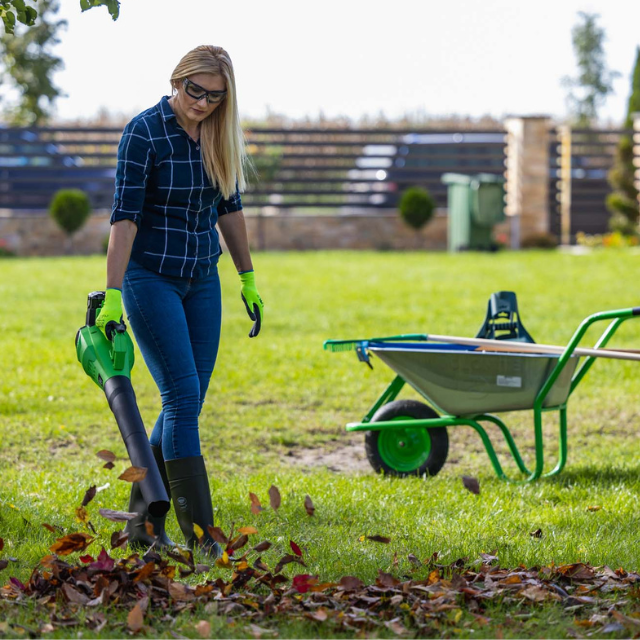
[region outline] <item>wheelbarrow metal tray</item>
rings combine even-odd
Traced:
[[[439,409],[452,416],[469,416],[484,413],[511,411],[532,409],[537,395],[558,362],[559,355],[478,351],[476,347],[459,345],[371,342],[366,347],[398,374],[419,393]],[[543,407],[548,408],[563,405],[567,400],[570,390],[571,380],[579,359],[573,355],[566,364],[546,398]]]

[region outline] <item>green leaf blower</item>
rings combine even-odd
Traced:
[[[147,475],[139,483],[144,500],[147,504],[149,514],[156,517],[166,514],[170,507],[170,502],[151,448],[137,404],[134,391],[130,379],[130,372],[134,363],[134,347],[123,323],[109,322],[105,328],[108,340],[94,323],[104,301],[105,294],[101,291],[89,293],[87,305],[86,325],[79,329],[76,336],[76,348],[77,356],[85,371],[104,392],[117,423],[132,465],[147,469]]]

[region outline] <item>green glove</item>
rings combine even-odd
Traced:
[[[264,310],[263,302],[257,290],[255,282],[255,275],[253,271],[239,273],[242,284],[241,296],[246,308],[250,319],[255,322],[249,334],[250,338],[257,336],[260,332]]]
[[[96,319],[95,324],[109,340],[115,328],[114,324],[119,325],[123,324],[123,314],[121,296],[121,290],[114,288],[108,288],[105,293],[105,300]]]

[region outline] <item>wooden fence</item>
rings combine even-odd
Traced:
[[[612,190],[607,178],[608,174],[614,163],[617,146],[622,136],[633,136],[633,130],[623,130],[569,129],[564,127],[551,131],[550,150],[549,229],[560,238],[564,235],[566,240],[573,242],[577,233],[598,234],[606,233],[608,229],[609,212],[605,204],[606,197]]]
[[[243,197],[245,207],[271,207],[301,210],[338,209],[344,212],[375,208],[394,208],[402,191],[412,185],[423,186],[431,192],[440,207],[446,207],[446,189],[440,179],[445,172],[503,174],[505,137],[503,131],[379,130],[357,130],[335,129],[311,130],[255,129],[247,132],[249,150],[257,171],[251,187]],[[0,208],[19,210],[46,209],[54,192],[61,188],[78,188],[87,192],[95,209],[110,208],[113,197],[117,145],[122,131],[118,129],[33,128],[0,130]]]

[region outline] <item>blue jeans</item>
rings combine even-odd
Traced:
[[[219,345],[221,321],[221,294],[218,270],[201,279],[182,278],[158,274],[131,260],[124,276],[122,295],[129,323],[145,362],[161,393],[162,409],[149,440],[153,446],[161,446],[164,459],[169,460],[201,455],[198,420],[215,364]]]

